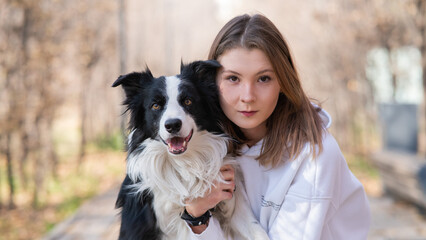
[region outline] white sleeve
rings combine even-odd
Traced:
[[[356,177],[351,172],[334,138],[330,136],[324,140],[324,147],[334,150],[335,154],[325,154],[325,156],[331,155],[335,160],[330,163],[325,165],[324,169],[328,168],[333,170],[335,177],[330,179],[334,180],[334,184],[328,183],[333,189],[332,204],[329,209],[326,216],[323,230],[321,236],[321,240],[337,239],[354,240],[363,240],[367,239],[371,221],[371,216],[369,204],[367,196],[362,185]],[[324,173],[319,173],[323,176],[327,173],[323,170]]]
[[[221,239],[225,240],[228,238],[225,238],[222,230],[220,225],[218,221],[215,217],[211,217],[209,221],[208,227],[200,234],[197,234],[193,233],[189,226],[187,226],[190,230],[191,234],[190,239],[193,240],[216,240]]]
[[[363,240],[367,239],[370,226],[371,218],[370,209],[367,197],[362,186],[355,177],[352,179],[359,184],[351,186],[357,186],[342,194],[342,201],[336,211],[330,212],[329,215],[333,214],[332,218],[327,222],[323,232],[321,240],[335,239],[356,240]]]
[[[370,211],[366,195],[361,184],[353,175],[350,171],[342,154],[337,144],[332,136],[328,134],[323,140],[324,146],[323,152],[315,159],[305,159],[297,173],[287,193],[275,220],[272,224],[268,233],[271,240],[286,239],[321,240],[333,240],[337,239],[354,240],[363,240],[367,239],[370,221]]]

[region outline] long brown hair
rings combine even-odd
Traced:
[[[322,136],[323,128],[322,121],[318,113],[321,108],[314,107],[309,99],[304,92],[288,46],[284,38],[276,27],[269,19],[262,15],[257,14],[252,16],[245,14],[234,18],[227,23],[220,31],[216,37],[211,47],[208,58],[217,60],[219,56],[231,49],[239,47],[250,49],[256,48],[264,52],[270,60],[278,80],[280,87],[280,93],[277,105],[274,111],[266,122],[267,132],[263,142],[261,154],[257,159],[264,166],[268,165],[275,166],[282,161],[285,151],[291,160],[299,155],[304,147],[305,143],[310,143],[310,149],[314,156],[322,151]],[[246,140],[240,129],[228,119],[223,123],[226,132],[239,141],[240,143]],[[318,152],[315,150],[318,145]]]

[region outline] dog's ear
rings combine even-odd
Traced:
[[[184,65],[182,58],[181,60],[181,64],[180,68],[181,74],[185,66],[185,63]]]
[[[122,85],[123,89],[125,92],[127,99],[131,99],[132,98],[140,91],[143,86],[144,82],[153,79],[153,76],[150,70],[147,68],[145,72],[135,72],[124,75],[119,76],[117,80],[112,84],[112,87],[116,87],[120,85]]]
[[[221,64],[216,60],[207,60],[205,61],[201,61],[199,66],[202,68],[212,69],[216,70],[221,67]]]
[[[183,64],[183,63],[181,59],[181,74],[195,74],[198,78],[205,79],[206,77],[210,78],[216,76],[216,72],[221,66],[219,62],[215,60],[197,61],[191,63],[187,65]]]
[[[208,60],[204,61],[196,61],[186,65],[182,64],[181,67],[181,77],[191,80],[204,97],[208,93],[208,95],[214,95],[211,97],[215,98],[217,93],[216,78],[217,71],[221,66],[219,62],[215,60]]]

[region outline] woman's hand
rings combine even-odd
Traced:
[[[234,168],[230,165],[225,165],[221,167],[220,171],[223,177],[226,182],[215,182],[215,186],[204,196],[193,200],[190,202],[186,202],[186,209],[189,214],[194,217],[198,217],[202,215],[210,209],[214,208],[218,203],[224,200],[228,200],[232,198],[235,187],[234,176]],[[202,225],[195,227],[191,226],[191,227],[195,233],[200,233],[206,229],[207,225]]]

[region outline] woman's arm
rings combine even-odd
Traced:
[[[220,171],[222,175],[225,182],[216,182],[210,192],[209,192],[203,197],[195,199],[191,201],[186,202],[186,211],[192,216],[196,218],[202,216],[206,212],[213,208],[220,202],[224,200],[230,200],[233,196],[233,191],[235,187],[234,178],[234,168],[230,165],[223,165]],[[216,228],[208,232],[215,232],[218,234],[217,237],[221,237],[223,238],[223,234],[219,224],[215,219],[211,218],[207,223],[199,226],[193,226],[188,224],[194,234],[201,236],[203,232],[205,232],[207,228]],[[213,238],[196,238],[194,239],[213,239]],[[215,240],[220,238],[214,238]]]

